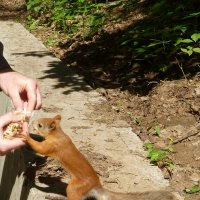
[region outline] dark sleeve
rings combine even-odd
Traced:
[[[4,54],[3,53],[3,45],[0,41],[0,55]]]
[[[2,43],[0,41],[0,70],[3,69],[10,68],[10,67],[8,63],[4,57],[3,54],[3,48],[4,48]]]

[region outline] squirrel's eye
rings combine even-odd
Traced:
[[[38,126],[40,128],[42,128],[42,124],[39,123]]]

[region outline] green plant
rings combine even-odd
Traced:
[[[29,0],[27,3],[27,10],[32,10],[34,13],[35,14],[37,15],[42,9],[44,7],[41,6],[42,2],[42,0]]]
[[[147,129],[148,132],[149,130],[149,133],[153,133],[152,134],[160,137],[161,133],[161,129],[160,125],[154,125],[156,126],[152,126]]]
[[[147,150],[148,154],[147,156],[150,160],[152,164],[161,165],[163,166],[161,167],[165,167],[166,166],[171,168],[172,170],[175,166],[175,165],[171,159],[169,157],[169,153],[171,153],[173,151],[172,148],[167,147],[163,149],[158,149],[154,148],[153,144],[149,142],[148,142],[144,144],[146,145],[145,146]]]
[[[53,1],[49,0],[44,1],[40,0],[28,0],[27,5],[27,9],[29,12],[31,17],[38,20],[43,23],[47,25],[52,25],[60,31],[71,34],[76,31],[81,31],[88,32],[85,30],[89,29],[88,34],[92,34],[96,33],[103,23],[103,14],[100,9],[104,4],[86,0],[74,0],[76,1],[68,0],[57,0]]]
[[[200,186],[197,184],[194,185],[190,188],[186,188],[184,191],[189,194],[192,194],[200,192]]]
[[[189,69],[191,65],[190,60],[194,61],[199,56],[200,50],[200,39],[199,24],[200,16],[198,0],[190,0],[192,1],[183,0],[179,1],[165,0],[159,1],[152,1],[140,11],[142,15],[144,12],[144,18],[125,28],[121,27],[119,32],[116,30],[120,35],[115,44],[121,47],[122,51],[127,52],[128,63],[132,64],[136,63],[142,71],[150,71],[156,73],[155,78],[159,78],[169,74],[169,79],[178,76],[187,78],[194,74],[194,70]],[[107,22],[111,23],[126,22],[122,16],[127,17],[123,14],[118,14],[121,10],[125,10],[128,15],[138,6],[138,1],[113,1],[77,0],[48,0],[44,1],[40,0],[28,0],[27,4],[27,8],[30,18],[28,21],[29,26],[32,24],[31,28],[41,25],[50,26],[55,30],[66,34],[70,39],[85,38],[101,32],[102,29]],[[132,78],[136,74],[130,69],[125,76],[120,77],[119,81],[122,82]],[[109,14],[112,9],[116,9],[114,17]],[[188,72],[184,69],[188,66]],[[175,58],[179,60],[178,64]],[[181,68],[182,73],[179,72]]]
[[[39,25],[40,23],[39,19],[35,19],[31,16],[28,16],[27,19],[27,25],[30,30],[36,29]]]
[[[89,23],[90,29],[90,30],[89,34],[92,35],[98,32],[99,29],[103,26],[104,18],[104,14],[102,13],[95,13],[91,15]]]
[[[189,2],[185,0],[179,1],[170,1],[162,0],[162,1],[151,3],[148,10],[146,20],[140,20],[142,21],[132,28],[127,30],[121,39],[120,43],[122,47],[132,49],[132,58],[133,62],[138,62],[142,68],[150,69],[153,71],[159,72],[160,74],[164,74],[174,67],[174,60],[176,57],[180,60],[180,64],[184,70],[187,62],[183,62],[189,59],[186,55],[189,55],[191,59],[199,56],[200,50],[200,37],[199,26],[198,26],[200,17],[199,10],[197,7],[199,4],[197,0],[193,0]],[[191,74],[187,74],[188,77]],[[178,74],[178,71],[175,73]]]
[[[56,40],[54,37],[49,37],[44,41],[44,45],[48,47],[50,46],[54,46],[52,45],[56,44],[57,41]]]
[[[193,33],[191,36],[191,38],[185,38],[187,39],[179,38],[178,38],[175,44],[175,46],[179,46],[180,50],[185,53],[186,53],[190,56],[194,53],[200,53],[200,48],[195,46],[198,46],[198,41],[200,38],[200,33]],[[186,45],[189,44],[191,45]]]

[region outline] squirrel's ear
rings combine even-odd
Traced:
[[[54,120],[56,120],[60,121],[61,119],[61,115],[56,115],[54,118]]]
[[[56,124],[57,123],[53,122],[49,125],[49,129],[52,130],[54,130],[56,128]]]

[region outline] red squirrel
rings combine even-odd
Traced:
[[[52,118],[41,118],[37,120],[32,123],[34,131],[34,134],[38,134],[45,139],[41,141],[37,141],[32,138],[28,135],[26,136],[22,135],[27,142],[33,150],[37,153],[57,159],[65,168],[69,172],[70,176],[70,180],[67,187],[66,191],[68,200],[132,200],[177,200],[179,199],[175,193],[166,190],[152,191],[140,193],[139,192],[127,194],[111,192],[103,188],[98,176],[93,168],[87,160],[80,152],[73,143],[69,136],[64,133],[60,126],[61,116],[57,115]]]

